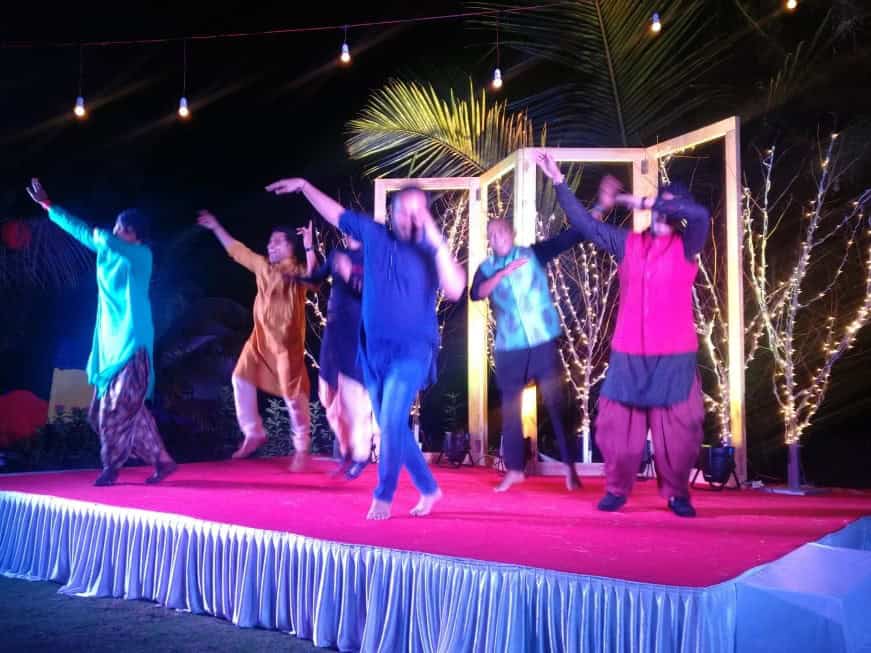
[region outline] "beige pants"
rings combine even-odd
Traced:
[[[376,424],[370,399],[364,386],[355,380],[340,373],[338,377],[338,386],[334,388],[322,379],[319,379],[319,398],[324,407],[327,420],[336,436],[342,456],[350,455],[354,461],[362,462],[368,460],[371,452],[373,440],[378,444],[380,434]]]
[[[245,437],[265,438],[266,434],[262,422],[258,406],[256,386],[242,378],[234,375],[232,379],[236,412],[239,426]],[[308,397],[300,395],[296,397],[284,397],[290,421],[294,450],[298,452],[308,452],[311,444],[311,429]]]

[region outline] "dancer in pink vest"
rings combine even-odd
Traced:
[[[689,495],[689,474],[698,456],[703,434],[704,409],[696,366],[698,343],[693,315],[692,288],[698,268],[696,258],[707,240],[710,218],[708,210],[694,202],[686,189],[676,183],[664,187],[656,198],[618,195],[619,182],[614,178],[606,185],[611,191],[599,195],[600,208],[607,210],[617,202],[632,208],[653,209],[651,228],[642,234],[594,220],[566,185],[558,166],[548,154],[538,156],[539,167],[553,182],[559,202],[573,227],[587,240],[611,253],[619,263],[620,294],[617,320],[607,374],[601,391],[595,437],[605,460],[606,493],[597,506],[602,511],[616,511],[625,504],[640,466],[648,430],[652,436],[659,489],[673,513],[686,518],[696,516]]]

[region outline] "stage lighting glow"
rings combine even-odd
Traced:
[[[793,11],[797,8],[798,2],[797,0],[787,0],[785,4],[785,8],[789,11]]]

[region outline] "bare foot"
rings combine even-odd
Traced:
[[[369,520],[385,520],[390,518],[391,508],[391,503],[374,499],[373,500],[366,518]]]
[[[504,492],[514,485],[525,481],[525,474],[521,471],[509,470],[499,485],[494,488],[494,492]]]
[[[233,459],[239,459],[248,457],[252,454],[261,446],[266,442],[266,437],[263,435],[253,435],[255,436],[246,437],[242,444],[232,456]]]
[[[296,473],[305,471],[308,466],[310,455],[306,452],[296,452],[289,467],[289,470]]]
[[[422,517],[430,514],[435,504],[443,498],[443,493],[438,487],[434,493],[426,495],[422,495],[419,501],[414,508],[411,509],[410,514],[417,517]]]

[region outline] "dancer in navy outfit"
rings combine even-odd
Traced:
[[[378,435],[371,402],[364,383],[363,373],[357,359],[357,349],[361,320],[363,276],[363,245],[349,236],[343,236],[344,246],[333,249],[307,281],[318,284],[331,276],[332,284],[327,309],[326,324],[321,342],[319,362],[319,398],[325,410],[327,420],[337,439],[342,457],[342,462],[337,472],[350,480],[358,477],[370,460],[373,441]]]

